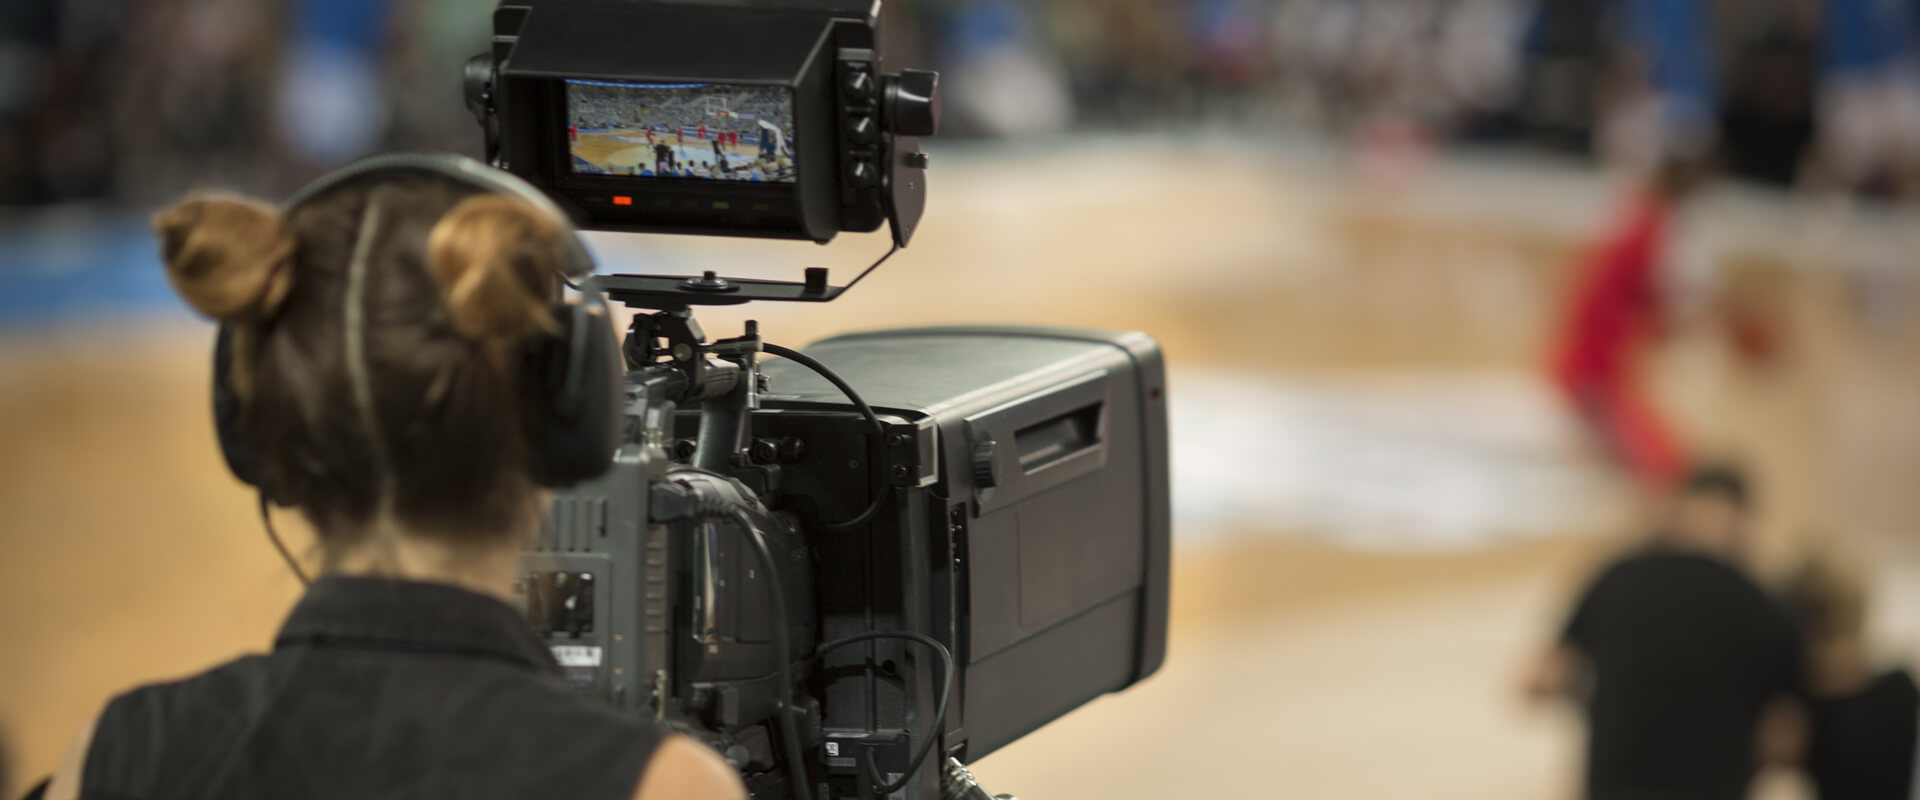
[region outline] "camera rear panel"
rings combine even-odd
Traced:
[[[911,485],[925,476],[926,486],[896,489],[907,502],[895,530],[872,530],[869,551],[900,555],[897,602],[902,623],[951,643],[962,668],[948,722],[948,747],[970,762],[1106,692],[1121,690],[1154,672],[1165,656],[1170,524],[1167,488],[1164,371],[1157,344],[1145,335],[1044,328],[962,327],[864,333],[818,342],[805,350],[841,374],[878,411],[900,421],[897,428],[930,437],[931,469],[909,464],[912,456],[895,452],[895,472]],[[839,393],[797,366],[773,360],[765,366],[774,387],[764,404],[770,408],[807,408],[834,403]]]
[[[556,494],[540,532],[524,558],[517,596],[530,623],[544,636],[571,684],[584,693],[606,699],[622,709],[651,711],[652,676],[667,666],[666,636],[673,575],[665,561],[666,531],[647,522],[648,478],[660,469],[645,450],[623,451],[608,474]]]

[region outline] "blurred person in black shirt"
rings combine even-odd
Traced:
[[[1906,669],[1881,670],[1873,666],[1864,634],[1867,611],[1866,592],[1857,575],[1827,555],[1807,559],[1787,592],[1807,643],[1807,680],[1810,697],[1810,740],[1805,763],[1820,800],[1907,800],[1915,795],[1916,737],[1920,732],[1920,692]]]
[[[1792,726],[1801,661],[1800,644],[1790,615],[1751,579],[1742,563],[1748,537],[1749,498],[1745,479],[1730,467],[1697,468],[1671,502],[1663,525],[1648,544],[1610,563],[1584,590],[1558,640],[1529,675],[1527,689],[1536,697],[1570,694],[1585,700],[1589,730],[1584,796],[1593,800],[1617,798],[1707,800],[1743,798],[1763,756],[1786,759],[1792,736],[1775,732]]]

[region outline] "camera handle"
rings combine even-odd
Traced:
[[[942,783],[943,800],[1018,800],[1012,794],[989,795],[975,780],[968,769],[956,759],[950,757],[947,761],[946,770]]]
[[[748,320],[744,336],[706,343],[705,335],[687,307],[635,314],[621,349],[629,370],[649,370],[667,373],[676,404],[700,403],[701,411],[699,433],[691,465],[720,474],[730,474],[749,463],[750,430],[748,413],[758,407],[758,394],[763,387],[756,359],[763,346],[756,321]]]

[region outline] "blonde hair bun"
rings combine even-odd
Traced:
[[[427,245],[428,262],[441,285],[452,326],[463,337],[483,343],[512,342],[540,334],[556,334],[559,329],[549,308],[563,257],[566,231],[557,220],[520,200],[497,194],[482,194],[465,199],[443,216],[430,232]]]
[[[264,319],[280,307],[291,287],[291,270],[287,268],[294,242],[283,226],[278,210],[262,201],[226,194],[211,194],[190,198],[156,215],[151,224],[161,239],[163,257],[171,286],[199,313],[223,322]]]

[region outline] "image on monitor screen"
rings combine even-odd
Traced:
[[[573,174],[790,183],[795,181],[792,97],[787,87],[695,83],[641,84],[568,79],[567,84],[567,130]]]

